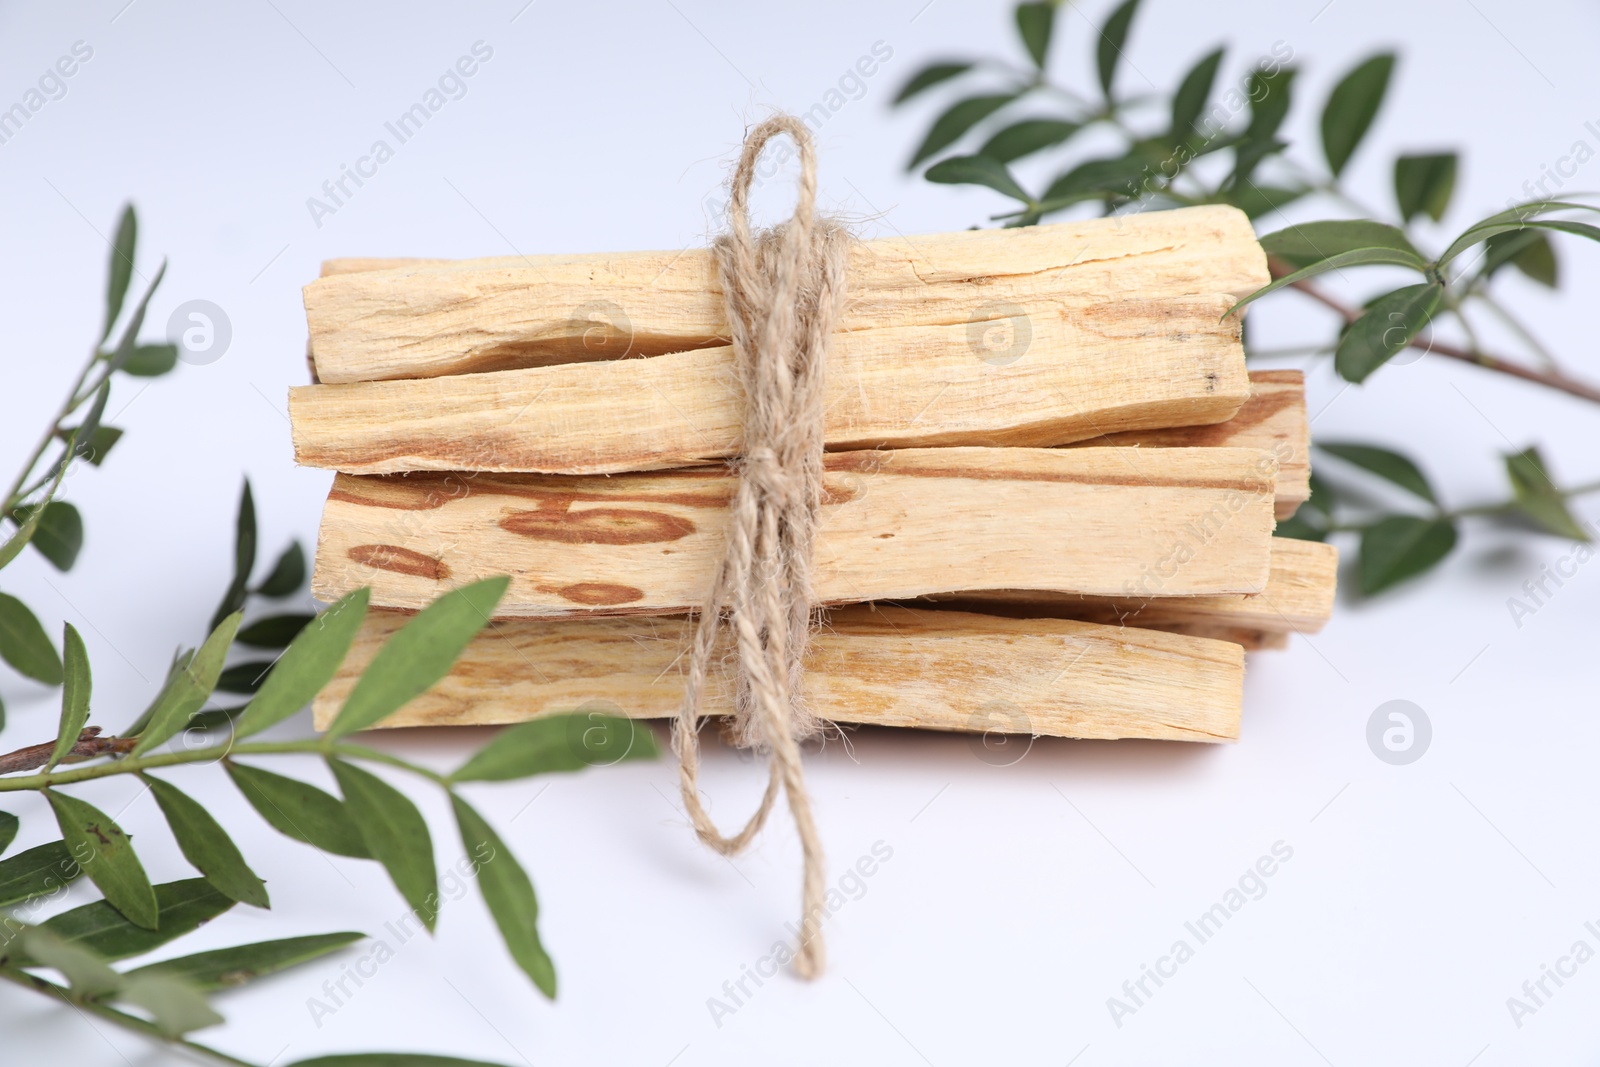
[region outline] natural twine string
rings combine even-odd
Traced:
[[[803,706],[803,660],[812,622],[811,557],[822,492],[823,378],[834,316],[843,298],[848,231],[831,221],[815,219],[816,161],[809,130],[795,117],[779,114],[749,131],[732,182],[729,210],[731,232],[716,240],[715,250],[745,408],[738,481],[724,555],[696,625],[684,699],[673,731],[683,800],[699,838],[724,856],[740,852],[764,824],[782,786],[798,829],[804,857],[801,938],[795,961],[796,971],[807,979],[820,973],[825,959],[820,926],[824,912],[823,852],[803,780],[800,743],[818,733],[823,724]],[[759,808],[736,836],[723,836],[702,806],[697,783],[700,705],[719,630],[725,620],[734,635],[738,660],[732,739],[770,755],[769,780]],[[762,147],[778,134],[788,134],[799,150],[801,168],[796,209],[789,222],[752,236],[747,197]]]

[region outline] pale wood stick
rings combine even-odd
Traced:
[[[813,577],[815,599],[826,604],[909,597],[975,588],[1037,589],[1111,596],[1187,596],[1260,591],[1268,580],[1276,461],[1271,453],[1248,449],[1095,449],[951,448],[828,454]],[[482,577],[509,573],[513,581],[499,611],[505,616],[672,613],[698,607],[721,560],[735,477],[724,469],[704,469],[609,476],[476,475],[336,476],[323,516],[312,589],[325,601],[370,584],[375,605],[416,609],[454,586]]]
[[[1249,372],[1250,396],[1238,412],[1226,421],[1210,425],[1179,426],[1175,423],[1164,429],[1117,432],[1080,443],[1088,445],[1121,445],[1151,447],[1251,447],[1272,450],[1279,459],[1276,518],[1289,518],[1310,495],[1310,445],[1303,372],[1296,370],[1253,370]]]
[[[1336,593],[1338,552],[1334,545],[1275,536],[1271,542],[1270,572],[1265,589],[1254,595],[1123,597],[1074,596],[1027,590],[982,591],[929,597],[933,601],[963,609],[1025,617],[1060,616],[1091,621],[1164,629],[1176,626],[1212,626],[1275,633],[1317,633],[1332,615]]]
[[[812,642],[807,662],[806,700],[819,717],[838,722],[962,731],[1092,738],[1153,738],[1212,742],[1237,739],[1242,696],[1243,650],[1237,643],[1061,620],[1015,620],[954,612],[859,606],[832,611]],[[386,727],[510,723],[577,709],[651,719],[675,715],[683,693],[682,672],[691,631],[686,617],[639,617],[496,621],[471,642],[448,676],[381,724]],[[372,611],[337,675],[313,703],[316,727],[324,730],[384,641],[409,618],[405,613]],[[719,675],[705,704],[714,714],[731,710],[728,678]]]
[[[637,355],[651,356],[726,343],[724,304],[708,249],[678,251],[500,258],[454,262],[404,260],[396,268],[375,270],[381,261],[363,260],[332,264],[304,290],[311,344],[320,381],[331,383],[447,375]],[[837,329],[843,332],[894,327],[974,324],[976,334],[1020,316],[1039,324],[1055,318],[1091,332],[1142,323],[1149,337],[1161,337],[1166,306],[1189,297],[1241,297],[1268,283],[1267,264],[1246,216],[1231,207],[1210,206],[1020,228],[865,241],[851,251],[849,301]],[[1209,332],[1226,338],[1233,325],[1215,322]]]
[[[1214,296],[1142,305],[1142,314],[1088,321],[1050,316],[975,337],[966,325],[881,328],[836,334],[826,374],[825,440],[831,450],[971,444],[1051,446],[1120,431],[1220,422],[1234,417],[1251,394],[1234,318],[1221,319],[1233,298]],[[729,348],[719,347],[659,356],[411,380],[312,385],[291,389],[290,411],[297,463],[354,473],[375,474],[412,470],[463,470],[579,474],[674,468],[734,456],[740,451],[743,406]],[[1272,423],[1248,434],[1247,447],[1273,446]],[[1026,338],[1027,350],[1006,354],[1006,338]]]

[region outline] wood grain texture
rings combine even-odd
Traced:
[[[1290,517],[1310,496],[1310,444],[1303,372],[1296,370],[1249,371],[1250,397],[1231,419],[1212,425],[1179,426],[1174,423],[1163,429],[1116,432],[1081,443],[1088,445],[1112,445],[1154,447],[1247,447],[1268,449],[1277,455],[1279,462],[1276,515],[1279,520]]]
[[[324,275],[303,289],[317,377],[327,383],[426,377],[678,352],[728,343],[722,298],[709,249],[519,257],[452,262],[404,260],[384,270],[372,259],[325,264]],[[1207,206],[1013,229],[987,230],[860,242],[850,252],[850,296],[838,326],[841,332],[911,326],[986,326],[1023,314],[1038,329],[1094,333],[1131,320],[1160,319],[1164,306],[1194,298],[1241,297],[1268,283],[1267,264],[1245,215],[1229,206]],[[1226,338],[1234,325],[1217,321],[1208,331]]]
[[[1242,696],[1243,650],[1237,643],[1061,620],[1015,620],[954,612],[859,606],[833,611],[813,642],[807,663],[806,700],[820,717],[838,722],[947,730],[1093,738],[1154,738],[1211,742],[1237,739]],[[499,621],[471,642],[447,678],[382,723],[383,727],[512,723],[560,712],[587,710],[647,719],[674,716],[682,699],[689,624],[684,616]],[[317,729],[324,729],[380,646],[408,617],[401,612],[371,612],[338,674],[313,704]],[[712,715],[731,711],[729,676],[716,674],[704,705]]]
[[[1127,449],[946,448],[828,454],[813,573],[815,597],[824,604],[896,599],[975,588],[1043,590],[1113,596],[1183,596],[1260,591],[1268,580],[1276,461],[1271,453],[1248,449]],[[737,482],[724,468],[609,476],[479,475],[337,476],[324,510],[313,581],[315,595],[328,601],[370,584],[375,606],[418,609],[454,585],[505,573],[513,580],[499,611],[505,616],[557,616],[590,612],[656,614],[692,610],[702,601],[724,551],[727,510]]]
[[[826,373],[825,440],[831,450],[967,445],[1051,446],[1121,431],[1219,422],[1235,417],[1251,395],[1234,318],[1218,324],[1233,298],[1209,296],[1142,304],[1127,314],[1078,319],[1003,320],[988,331],[962,325],[899,327],[836,334]],[[297,463],[373,475],[416,469],[577,474],[664,469],[723,459],[741,450],[743,404],[730,347],[717,347],[658,356],[420,379],[303,386],[290,390],[290,412]],[[1248,447],[1270,444],[1272,426],[1249,433]]]
[[[1338,552],[1334,545],[1288,538],[1272,538],[1270,574],[1265,589],[1255,595],[1101,597],[1063,595],[1027,590],[980,591],[931,597],[933,601],[961,609],[1025,617],[1052,616],[1163,629],[1179,626],[1210,626],[1275,633],[1316,633],[1332,615],[1336,593]]]

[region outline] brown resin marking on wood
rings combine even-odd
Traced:
[[[603,544],[620,545],[659,543],[679,540],[695,532],[695,524],[683,516],[639,509],[601,508],[573,511],[566,509],[543,508],[533,511],[514,511],[501,518],[499,525],[509,532],[536,539],[571,544]]]
[[[586,606],[597,607],[617,606],[636,602],[644,598],[644,591],[636,587],[613,583],[584,582],[565,585],[555,589],[558,594],[569,601]]]
[[[397,546],[378,544],[355,545],[347,551],[347,556],[356,563],[386,571],[426,578],[436,581],[444,581],[450,577],[450,569],[440,559],[412,550]]]

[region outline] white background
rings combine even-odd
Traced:
[[[557,1004],[541,1000],[509,962],[474,891],[445,908],[437,939],[409,941],[337,1013],[315,1022],[307,1001],[373,948],[369,944],[218,999],[230,1023],[201,1037],[256,1063],[369,1048],[448,1052],[509,1063],[853,1063],[1590,1063],[1599,1050],[1600,962],[1587,965],[1519,1028],[1505,1002],[1599,921],[1594,644],[1600,565],[1584,569],[1518,629],[1505,601],[1570,545],[1474,527],[1446,566],[1417,585],[1366,604],[1347,602],[1322,634],[1251,662],[1239,745],[1041,741],[1015,766],[988,766],[962,737],[865,730],[807,760],[808,777],[835,875],[881,840],[894,855],[827,927],[832,967],[818,983],[776,978],[718,1027],[706,1002],[779,939],[797,908],[798,848],[783,819],[731,864],[698,846],[675,807],[676,773],[668,761],[472,791],[532,870],[563,989]],[[1021,52],[1000,4],[848,3],[386,4],[95,2],[6,6],[0,17],[0,105],[8,106],[79,39],[94,56],[0,153],[1,306],[0,455],[9,471],[66,388],[99,324],[106,241],[124,199],[140,208],[142,275],[170,256],[151,334],[181,301],[202,296],[227,310],[235,337],[224,359],[150,384],[120,382],[108,415],[129,432],[107,465],[68,481],[89,528],[80,566],[63,577],[30,553],[4,576],[56,632],[64,618],[85,632],[96,667],[95,718],[115,728],[146,703],[175,644],[196,641],[227,577],[233,508],[242,474],[254,480],[266,557],[295,536],[310,545],[329,475],[292,466],[284,395],[305,378],[301,287],[327,256],[526,254],[700,245],[714,224],[705,211],[749,120],[813,105],[879,40],[894,56],[820,131],[824,201],[874,234],[964,229],[1004,206],[993,193],[928,186],[902,169],[935,104],[891,113],[889,98],[929,58]],[[1230,81],[1281,39],[1305,67],[1291,132],[1311,160],[1316,110],[1333,78],[1376,46],[1404,50],[1395,90],[1349,176],[1361,196],[1385,206],[1394,151],[1459,146],[1466,156],[1451,225],[1497,210],[1581,139],[1600,149],[1595,10],[1575,2],[1312,0],[1151,1],[1134,30],[1128,86],[1168,90],[1200,52],[1227,41]],[[1418,456],[1453,505],[1500,496],[1499,452],[1541,441],[1562,481],[1600,479],[1593,406],[1426,357],[1343,393],[1325,367],[1310,377],[1317,434],[1401,445]],[[184,942],[184,950],[338,928],[381,934],[403,905],[375,864],[324,858],[264,827],[215,768],[178,777],[235,831],[274,895],[271,915],[240,907]],[[171,1055],[19,991],[0,992],[0,1063],[156,1064]],[[494,57],[351,201],[317,227],[305,203],[479,39]],[[1138,1012],[1115,1027],[1105,1003],[1280,840],[1294,858]],[[1591,326],[1599,250],[1563,238],[1564,297],[1512,281],[1513,296],[1577,373],[1600,379]],[[149,796],[119,782],[82,791],[134,830],[154,878],[188,877]],[[1435,739],[1419,763],[1390,767],[1367,750],[1365,724],[1379,703],[1403,697],[1427,710]],[[53,735],[56,695],[5,672],[9,748]],[[753,804],[762,776],[750,762],[713,749],[704,784],[725,823]],[[1323,312],[1288,294],[1254,312],[1260,341],[1322,340],[1332,328]],[[431,731],[377,740],[442,767],[458,761],[488,733]],[[1088,87],[1088,20],[1063,12],[1053,69]],[[22,846],[55,834],[45,807],[30,796],[4,805],[24,816]],[[425,796],[443,866],[460,854],[443,805]],[[1600,188],[1593,162],[1566,189]]]

